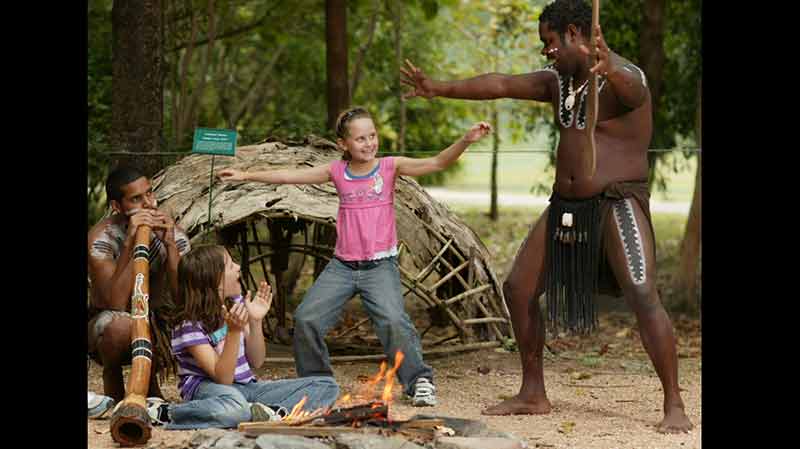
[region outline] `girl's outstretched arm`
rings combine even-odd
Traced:
[[[314,167],[301,169],[287,169],[249,172],[230,168],[223,169],[217,172],[217,177],[224,182],[234,182],[238,181],[255,182],[260,182],[274,184],[318,184],[330,181],[330,177],[329,173],[330,163]]]
[[[426,158],[421,158],[397,157],[395,160],[398,175],[419,176],[443,170],[457,160],[469,145],[479,140],[490,133],[492,130],[491,126],[485,122],[479,122],[472,126],[470,130],[460,139],[450,146],[435,156]]]

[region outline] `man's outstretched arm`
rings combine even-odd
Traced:
[[[422,70],[413,65],[410,61],[406,60],[406,67],[401,69],[401,81],[414,89],[405,94],[404,98],[419,96],[429,98],[437,96],[451,98],[481,100],[504,98],[523,99],[549,102],[552,97],[550,87],[556,76],[549,70],[539,70],[531,73],[518,75],[511,75],[496,73],[489,73],[462,80],[452,81],[438,81],[429,79]]]

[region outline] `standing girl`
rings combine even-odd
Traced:
[[[240,269],[223,246],[207,245],[193,249],[181,258],[178,267],[178,300],[184,307],[179,324],[172,330],[172,350],[178,361],[179,391],[184,402],[171,404],[149,398],[148,410],[154,424],[166,424],[166,429],[192,429],[212,427],[226,428],[235,427],[241,422],[249,421],[255,416],[262,420],[281,408],[290,409],[306,395],[308,401],[304,408],[311,409],[333,405],[340,390],[333,377],[310,377],[272,381],[258,381],[251,369],[260,367],[265,360],[266,346],[261,324],[271,305],[272,295],[268,284],[262,281],[255,298],[251,300],[250,292],[242,299],[239,281]]]
[[[419,176],[442,170],[455,162],[468,146],[491,132],[491,126],[484,122],[477,123],[459,140],[433,157],[417,159],[405,157],[376,157],[379,145],[377,132],[370,114],[364,108],[353,108],[339,115],[336,126],[337,142],[344,152],[343,159],[311,168],[295,170],[278,170],[247,173],[234,169],[221,169],[218,175],[223,181],[252,181],[279,184],[316,184],[333,181],[340,199],[336,226],[337,236],[334,256],[306,294],[294,317],[294,355],[298,376],[332,376],[328,350],[324,340],[325,335],[336,323],[346,302],[359,292],[388,360],[393,364],[396,350],[403,351],[404,358],[397,374],[414,406],[434,406],[436,401],[432,369],[423,362],[419,337],[405,310],[397,258],[397,242],[394,200],[395,180],[398,175]]]

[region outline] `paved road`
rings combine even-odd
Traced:
[[[449,189],[438,187],[425,187],[429,194],[438,200],[449,204],[470,205],[485,205],[488,207],[490,201],[489,192],[476,192],[454,191]],[[548,205],[548,197],[537,197],[531,194],[506,193],[498,192],[498,200],[500,206],[531,206]],[[688,214],[690,207],[690,203],[686,202],[665,202],[651,201],[650,206],[651,212]]]

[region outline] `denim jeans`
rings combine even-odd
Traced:
[[[397,257],[390,257],[373,262],[361,269],[354,269],[335,258],[331,260],[306,294],[294,315],[294,343],[293,348],[298,376],[332,376],[333,372],[330,363],[328,350],[324,340],[325,335],[337,322],[345,305],[356,293],[360,293],[364,305],[389,362],[393,365],[395,352],[400,349],[405,356],[397,373],[399,381],[405,386],[405,392],[411,396],[417,378],[426,377],[432,381],[433,370],[423,362],[419,336],[404,308]]]
[[[230,385],[219,384],[209,379],[202,382],[197,388],[191,401],[169,405],[168,412],[171,422],[165,425],[166,429],[234,428],[241,422],[248,422],[252,418],[249,403],[259,402],[271,406],[282,406],[290,410],[305,396],[309,397],[302,409],[311,411],[317,408],[330,406],[335,402],[339,394],[339,386],[332,377],[307,377],[303,378],[253,382],[245,384],[234,383]]]

